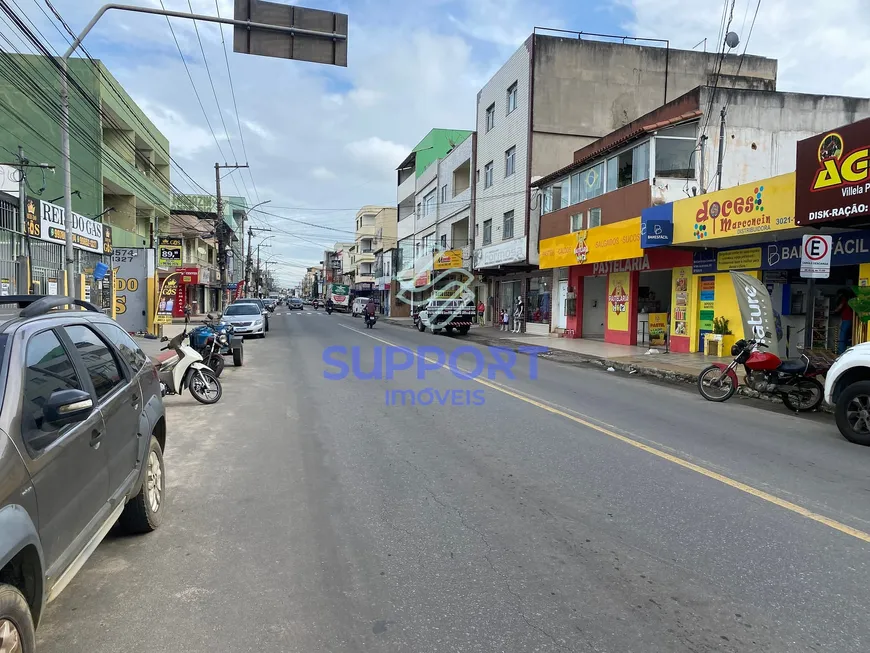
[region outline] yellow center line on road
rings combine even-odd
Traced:
[[[870,544],[870,534],[781,498],[775,495],[742,482],[617,432],[611,428],[597,424],[587,419],[574,415],[561,408],[527,396],[506,386],[476,377],[469,379],[487,387],[574,422],[683,468],[692,471],[762,500]],[[407,350],[429,363],[445,368],[448,365],[418,354],[412,348],[396,344],[346,325],[338,325],[387,345]],[[459,371],[468,373],[457,367]]]

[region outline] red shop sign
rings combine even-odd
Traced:
[[[667,248],[645,250],[644,257],[580,265],[576,266],[579,271],[579,276],[603,276],[613,272],[663,270],[684,266],[692,266],[692,251],[674,250]]]
[[[193,284],[195,285],[199,283],[198,274],[198,268],[195,267],[191,268],[178,267],[175,271],[181,274],[180,281],[181,284]]]

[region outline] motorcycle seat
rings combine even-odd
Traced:
[[[793,359],[787,359],[782,362],[777,371],[792,374],[800,374],[813,369],[812,365],[804,358],[795,358]]]

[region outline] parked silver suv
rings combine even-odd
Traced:
[[[0,296],[0,650],[34,652],[34,629],[46,604],[60,594],[117,520],[132,533],[150,532],[159,526],[164,510],[164,473],[163,452],[166,445],[166,423],[158,378],[154,366],[133,340],[117,323],[87,302],[62,297]]]

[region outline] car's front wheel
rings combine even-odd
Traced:
[[[26,600],[22,593],[12,585],[0,584],[0,653],[35,653],[35,629],[31,613]]]
[[[140,534],[151,532],[160,526],[163,518],[165,499],[165,472],[162,449],[156,438],[152,435],[150,439],[146,460],[145,478],[138,494],[127,503],[120,517],[120,522],[123,528],[129,533]]]
[[[851,442],[870,447],[870,381],[861,381],[847,386],[838,397],[835,408],[835,415],[836,423],[842,435]]]

